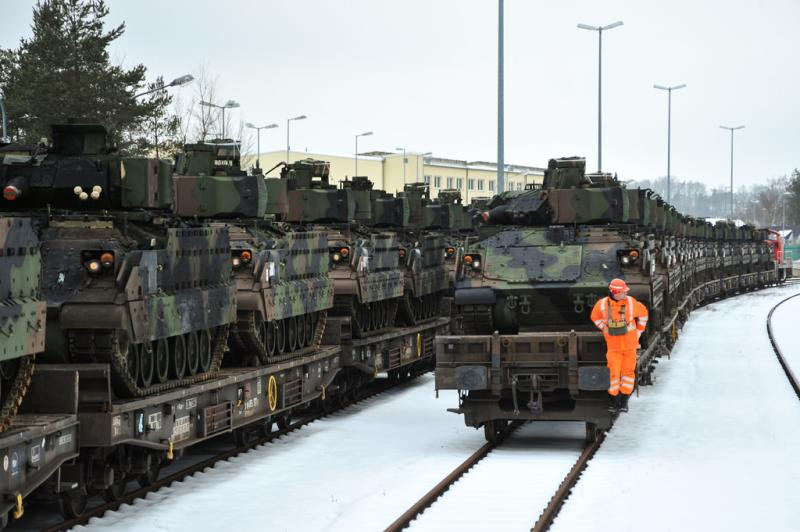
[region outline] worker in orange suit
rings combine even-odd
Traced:
[[[613,413],[620,411],[628,412],[628,399],[634,388],[637,350],[640,346],[639,339],[646,327],[648,318],[647,308],[633,297],[627,295],[629,288],[623,279],[613,279],[609,285],[609,296],[598,300],[591,313],[591,320],[603,333],[607,347],[607,364],[610,376],[610,384],[608,390],[610,402],[609,410]]]

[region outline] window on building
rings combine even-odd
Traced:
[[[478,182],[478,190],[480,191],[484,190],[484,181],[483,179],[479,179]]]
[[[522,184],[521,182],[517,182],[516,185],[516,190],[520,191],[521,189],[522,191]]]
[[[489,191],[494,191],[495,189],[495,181],[493,180],[489,180]]]
[[[429,175],[425,175],[424,178],[424,183],[426,184],[430,184],[430,177]]]
[[[475,184],[474,185],[475,180],[473,179],[469,179],[468,182],[468,189],[470,190],[474,190]]]
[[[440,188],[441,186],[441,176],[435,176],[434,179],[434,187],[436,188]]]
[[[456,188],[459,190],[461,190],[463,186],[463,178],[456,178]]]
[[[453,177],[447,177],[446,180],[448,189],[452,189],[453,187]]]

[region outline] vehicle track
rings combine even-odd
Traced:
[[[42,529],[47,532],[52,532],[66,530],[76,526],[87,524],[92,517],[100,517],[108,511],[114,511],[118,509],[124,504],[128,504],[175,482],[180,481],[220,462],[229,459],[259,446],[276,440],[282,436],[295,431],[313,422],[360,402],[378,395],[410,381],[426,372],[421,372],[409,378],[398,381],[387,379],[376,380],[364,387],[362,393],[353,399],[340,406],[334,406],[321,412],[305,416],[284,428],[257,439],[249,443],[229,449],[159,479],[150,486],[140,488],[124,495],[115,501],[102,504],[86,511],[76,518],[66,520]]]

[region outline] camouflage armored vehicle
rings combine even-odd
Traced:
[[[175,212],[180,216],[204,219],[213,227],[225,227],[230,234],[233,275],[237,291],[237,323],[230,337],[231,364],[240,366],[265,364],[304,354],[319,347],[323,334],[328,310],[333,306],[333,284],[328,276],[330,254],[326,232],[291,228],[288,224],[266,218],[267,200],[265,179],[260,175],[248,175],[240,169],[238,143],[187,144],[176,159],[175,192]]]
[[[445,264],[445,237],[435,229],[441,221],[447,221],[438,211],[427,210],[427,184],[423,194],[399,194],[395,196],[384,191],[373,188],[373,184],[367,177],[356,177],[351,181],[345,181],[341,186],[352,191],[356,205],[356,218],[372,228],[382,231],[392,231],[398,235],[400,267],[404,272],[404,294],[397,311],[397,326],[412,325],[441,316],[441,302],[449,287],[448,273]]]
[[[0,433],[8,427],[12,417],[16,412],[27,390],[33,371],[34,355],[44,351],[46,306],[40,295],[41,261],[39,242],[31,219],[1,215],[0,220],[0,333]]]
[[[283,166],[280,178],[270,178],[266,180],[268,192],[268,212],[291,224],[326,232],[329,248],[330,268],[329,275],[334,285],[334,305],[331,315],[349,318],[352,336],[358,338],[378,334],[394,326],[399,303],[403,295],[404,275],[399,265],[399,242],[396,233],[371,228],[366,225],[370,220],[369,201],[359,201],[360,211],[356,211],[356,195],[369,198],[369,191],[356,188],[337,188],[329,183],[329,163],[315,160],[303,160]]]
[[[747,253],[754,239],[745,229],[737,237],[729,227],[721,242],[710,234],[710,223],[683,217],[649,190],[625,188],[610,174],[586,174],[583,158],[550,160],[542,188],[499,195],[489,202],[478,240],[458,250],[455,295],[463,336],[437,337],[436,388],[461,390],[458,412],[464,413],[467,425],[484,426],[487,438],[495,441],[507,419],[586,420],[588,437],[594,437],[597,430],[609,427],[613,418],[606,410],[608,381],[603,338],[588,317],[597,299],[607,296],[607,286],[612,278],[625,278],[632,295],[648,307],[651,318],[640,341],[642,348],[637,370],[640,382],[649,383],[655,356],[668,351],[674,341],[678,327],[693,306],[705,299],[775,282],[775,266],[768,261],[768,251],[757,249]],[[721,246],[730,248],[723,253],[727,262],[715,263],[713,253]]]
[[[42,255],[42,295],[48,304],[45,352],[40,358],[46,362],[109,363],[114,391],[121,396],[144,396],[212,376],[220,366],[231,321],[235,321],[235,293],[231,278],[230,244],[227,230],[184,221],[171,214],[172,194],[171,168],[167,162],[151,159],[118,157],[108,147],[106,130],[100,125],[69,123],[52,127],[52,144],[33,147],[6,146],[0,173],[0,183],[4,188],[3,211],[22,212],[35,219]]]

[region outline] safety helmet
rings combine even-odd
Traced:
[[[623,293],[627,293],[629,290],[629,288],[623,279],[615,278],[610,282],[609,287],[609,291],[613,294],[617,295]]]

